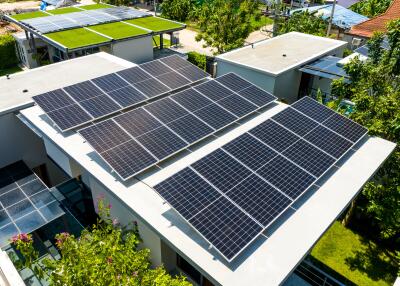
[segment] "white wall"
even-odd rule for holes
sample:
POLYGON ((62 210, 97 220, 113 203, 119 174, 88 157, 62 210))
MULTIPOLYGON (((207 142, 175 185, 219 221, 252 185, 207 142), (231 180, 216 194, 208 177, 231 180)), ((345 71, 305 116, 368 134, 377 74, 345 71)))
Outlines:
POLYGON ((118 42, 112 44, 111 53, 114 55, 129 61, 139 64, 153 59, 153 55, 152 36, 144 36, 146 37, 137 38, 129 40, 118 42))
POLYGON ((327 93, 331 93, 331 86, 332 80, 330 79, 325 78, 321 78, 318 76, 313 76, 313 79, 312 88, 316 90, 320 89, 323 92, 327 93))
POLYGON ((290 70, 284 73, 277 76, 275 84, 275 88, 273 94, 279 98, 277 99, 283 99, 290 104, 294 102, 298 99, 298 95, 301 78, 301 72, 296 69, 290 70))

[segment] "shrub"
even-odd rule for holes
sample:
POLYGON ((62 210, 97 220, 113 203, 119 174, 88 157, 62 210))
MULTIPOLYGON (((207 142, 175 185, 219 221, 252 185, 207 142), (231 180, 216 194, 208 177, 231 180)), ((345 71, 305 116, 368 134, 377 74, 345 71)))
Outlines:
POLYGON ((189 52, 188 55, 188 61, 199 67, 200 69, 205 70, 206 70, 206 56, 202 54, 195 52, 189 52))
POLYGON ((185 21, 189 16, 194 6, 194 2, 191 0, 164 0, 162 4, 161 3, 162 16, 173 20, 180 21, 185 21))
POLYGON ((18 63, 18 59, 16 54, 15 45, 15 39, 13 38, 11 34, 6 34, 4 35, 0 35, 0 69, 4 69, 12 67, 17 65, 18 63))

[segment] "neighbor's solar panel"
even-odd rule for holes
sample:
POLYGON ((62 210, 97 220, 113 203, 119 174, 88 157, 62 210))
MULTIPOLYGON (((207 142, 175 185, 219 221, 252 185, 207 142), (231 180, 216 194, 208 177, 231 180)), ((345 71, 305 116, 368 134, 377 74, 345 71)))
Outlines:
POLYGON ((0 247, 8 244, 11 237, 19 233, 29 233, 39 228, 43 225, 61 216, 64 212, 59 205, 59 203, 37 176, 21 161, 0 169, 0 247))
POLYGON ((204 79, 209 75, 179 56, 174 55, 165 58, 153 61, 134 67, 69 86, 50 92, 33 97, 34 101, 39 105, 62 131, 70 130, 96 119, 104 117, 116 112, 145 102, 151 99, 172 91, 194 83, 195 82, 186 77, 190 74, 180 73, 181 67, 173 71, 173 66, 182 66, 186 67, 191 66, 195 70, 196 76, 202 74, 195 80, 204 79), (171 63, 172 67, 167 66, 171 63))
MULTIPOLYGON (((97 9, 93 11, 104 13, 115 17, 121 20, 133 19, 138 18, 149 16, 151 16, 151 14, 141 11, 134 9, 133 9, 126 7, 114 7, 110 8, 107 8, 97 9)), ((94 10, 89 10, 92 11, 94 10)))
MULTIPOLYGON (((88 127, 80 131, 81 134, 96 151, 100 154, 122 179, 126 180, 135 175, 206 137, 260 108, 238 94, 214 80, 206 82, 126 113, 117 116, 108 120, 117 123, 119 130, 111 132, 101 130, 110 128, 103 122, 88 127), (130 172, 121 167, 131 158, 125 158, 119 151, 117 156, 104 158, 105 151, 110 151, 115 147, 109 144, 112 139, 113 134, 120 134, 116 138, 131 136, 130 140, 139 144, 147 156, 143 157, 144 162, 140 163, 141 158, 137 158, 134 166, 129 168, 130 172), (148 160, 154 157, 158 160, 148 160), (101 132, 101 136, 95 136, 101 132)), ((151 63, 144 67, 148 72, 157 72, 158 76, 170 73, 168 69, 158 69, 159 63, 151 63)), ((129 82, 135 85, 137 78, 133 74, 140 74, 137 69, 124 74, 129 82)), ((254 85, 242 79, 239 83, 238 91, 254 85)), ((180 67, 184 64, 175 58, 167 58, 173 67, 180 67)), ((276 98, 265 92, 265 95, 270 101, 265 101, 267 105, 276 98)), ((234 78, 235 74, 229 77, 234 78)))
MULTIPOLYGON (((209 242, 213 245, 218 252, 230 262, 238 255, 322 176, 360 139, 366 134, 366 129, 350 120, 339 115, 309 98, 304 98, 291 106, 302 111, 300 112, 289 107, 262 123, 158 184, 154 186, 156 191, 209 242), (354 133, 344 133, 338 122, 350 126, 354 133), (317 119, 324 119, 319 122, 301 113, 303 112, 317 119), (248 224, 248 232, 241 231, 248 224), (240 234, 233 235, 232 230, 240 234), (339 135, 336 130, 344 134, 339 135), (346 135, 348 139, 341 136, 346 135)), ((237 89, 241 87, 232 84, 231 88, 237 89)), ((182 97, 181 102, 187 103, 182 97)))

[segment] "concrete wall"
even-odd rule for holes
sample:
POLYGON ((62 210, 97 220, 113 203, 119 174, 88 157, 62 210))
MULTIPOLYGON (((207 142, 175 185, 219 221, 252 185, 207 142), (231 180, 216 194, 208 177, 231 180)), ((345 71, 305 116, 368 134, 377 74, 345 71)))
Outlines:
POLYGON ((283 99, 290 104, 294 102, 298 99, 298 95, 301 78, 301 72, 296 69, 290 70, 284 73, 277 76, 275 84, 275 88, 273 94, 279 98, 277 99, 283 99))
MULTIPOLYGON (((28 39, 26 37, 24 32, 19 33, 13 34, 17 44, 17 48, 20 54, 20 59, 22 64, 27 67, 30 68, 34 68, 38 66, 37 62, 33 57, 33 53, 30 52, 30 48, 28 39)), ((35 37, 35 43, 36 47, 41 47, 46 46, 46 43, 45 43, 41 40, 39 38, 35 37)))
POLYGON ((145 37, 139 38, 118 42, 112 44, 111 53, 114 55, 129 61, 139 64, 153 59, 153 55, 152 36, 147 36, 145 37))
POLYGON ((313 76, 312 88, 316 90, 320 89, 322 92, 331 94, 331 86, 332 80, 330 79, 325 78, 321 78, 317 76, 313 76))

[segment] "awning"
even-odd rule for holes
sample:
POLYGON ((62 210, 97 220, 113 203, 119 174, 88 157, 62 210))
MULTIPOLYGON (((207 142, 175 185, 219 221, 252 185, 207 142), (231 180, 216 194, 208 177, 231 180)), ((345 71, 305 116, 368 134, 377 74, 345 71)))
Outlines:
POLYGON ((306 65, 299 69, 299 71, 324 78, 333 79, 331 80, 337 79, 344 78, 345 82, 349 82, 349 78, 347 74, 343 68, 337 64, 342 58, 332 56, 328 56, 306 65))

